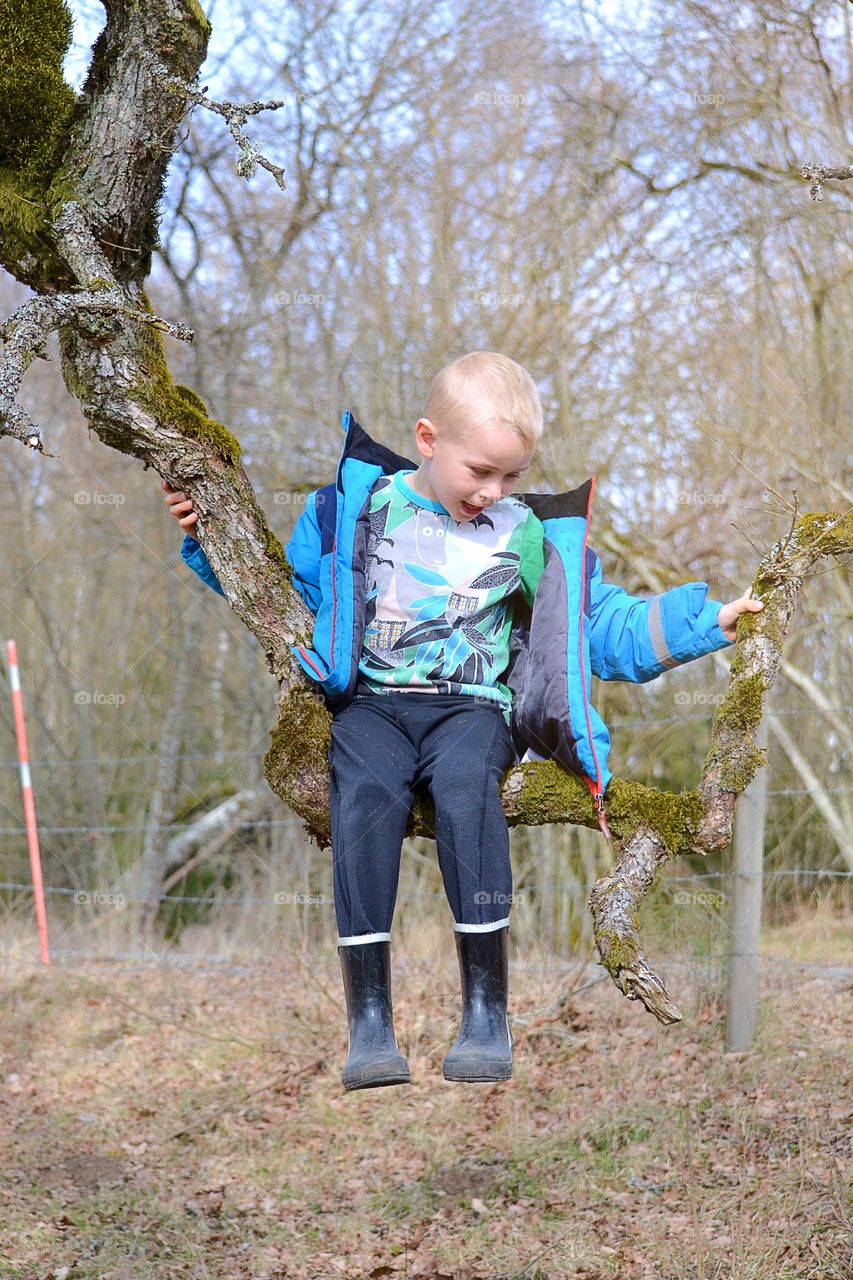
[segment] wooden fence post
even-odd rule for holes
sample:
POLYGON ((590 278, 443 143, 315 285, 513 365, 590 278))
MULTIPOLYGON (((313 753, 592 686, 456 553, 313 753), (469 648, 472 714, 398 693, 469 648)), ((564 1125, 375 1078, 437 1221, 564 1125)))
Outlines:
MULTIPOLYGON (((731 851, 730 881, 732 886, 726 1028, 726 1052, 747 1050, 754 1038, 760 963, 760 934, 763 886, 763 862, 767 771, 764 767, 759 769, 737 802, 731 851)), ((766 748, 768 740, 766 711, 756 734, 756 746, 766 748)))

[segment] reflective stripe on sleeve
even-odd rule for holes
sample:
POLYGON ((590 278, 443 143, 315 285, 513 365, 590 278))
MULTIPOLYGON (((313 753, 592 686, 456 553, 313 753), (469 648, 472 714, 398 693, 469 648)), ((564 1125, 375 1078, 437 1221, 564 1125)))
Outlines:
POLYGON ((671 668, 679 664, 679 660, 674 658, 670 652, 665 641, 661 614, 660 597, 656 596, 649 602, 648 615, 648 624, 652 643, 656 658, 665 668, 671 668))

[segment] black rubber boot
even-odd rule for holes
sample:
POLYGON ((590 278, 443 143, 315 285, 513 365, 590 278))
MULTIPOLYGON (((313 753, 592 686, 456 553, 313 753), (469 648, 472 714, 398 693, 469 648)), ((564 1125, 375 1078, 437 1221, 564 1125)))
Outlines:
POLYGON ((512 1076, 512 1041, 507 1018, 508 970, 508 926, 485 932, 455 932, 462 988, 463 1008, 460 1033, 442 1065, 444 1078, 452 1081, 483 1082, 507 1080, 512 1076))
POLYGON ((387 940, 368 943, 339 946, 344 989, 346 999, 349 1037, 348 1054, 341 1075, 343 1086, 348 1090, 386 1086, 411 1082, 407 1061, 399 1051, 394 1031, 390 983, 390 944, 387 940))

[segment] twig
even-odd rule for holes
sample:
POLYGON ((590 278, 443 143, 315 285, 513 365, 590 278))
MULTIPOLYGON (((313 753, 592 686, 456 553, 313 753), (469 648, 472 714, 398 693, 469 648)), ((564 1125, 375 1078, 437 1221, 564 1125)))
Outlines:
POLYGON ((841 168, 831 168, 818 164, 806 163, 801 170, 801 177, 806 180, 811 180, 810 194, 813 201, 823 201, 823 183, 828 180, 844 180, 853 178, 853 166, 841 168))
POLYGON ((250 180, 258 166, 270 171, 281 191, 286 189, 284 170, 270 161, 262 154, 244 131, 247 118, 268 110, 277 110, 287 105, 285 100, 255 101, 248 103, 238 103, 227 99, 220 102, 208 97, 205 92, 193 88, 179 77, 174 75, 148 51, 143 51, 142 56, 166 87, 181 94, 195 106, 201 106, 224 119, 237 146, 239 154, 234 169, 236 175, 250 180))

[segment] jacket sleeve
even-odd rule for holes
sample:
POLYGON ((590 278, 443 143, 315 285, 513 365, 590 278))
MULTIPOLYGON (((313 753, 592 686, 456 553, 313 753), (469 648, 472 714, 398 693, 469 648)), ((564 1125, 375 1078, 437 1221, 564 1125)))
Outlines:
POLYGON ((708 585, 699 581, 689 582, 658 595, 646 598, 631 596, 621 587, 603 582, 599 557, 590 551, 594 558, 590 580, 589 602, 591 671, 600 679, 645 682, 655 678, 667 670, 733 644, 725 636, 717 622, 721 602, 707 598, 708 585))
POLYGON ((295 524, 291 537, 285 548, 285 555, 291 567, 293 584, 312 613, 316 616, 321 604, 320 577, 320 565, 322 549, 322 537, 316 510, 317 490, 307 495, 305 508, 295 524))
POLYGON ((224 593, 200 543, 188 533, 186 533, 181 546, 181 556, 184 561, 201 579, 208 586, 222 596, 224 593))
MULTIPOLYGON (((297 521, 290 540, 285 547, 285 554, 292 571, 292 581, 310 610, 316 615, 320 604, 319 572, 321 545, 321 536, 315 509, 316 490, 308 495, 305 509, 297 521)), ((210 587, 220 595, 224 593, 200 543, 189 534, 185 534, 181 549, 181 556, 185 563, 210 587)))

